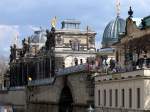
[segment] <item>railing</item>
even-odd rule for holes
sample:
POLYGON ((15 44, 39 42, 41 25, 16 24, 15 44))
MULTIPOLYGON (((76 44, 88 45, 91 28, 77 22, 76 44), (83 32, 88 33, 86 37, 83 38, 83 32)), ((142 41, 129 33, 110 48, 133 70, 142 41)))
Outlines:
POLYGON ((88 71, 88 64, 84 64, 82 65, 74 66, 65 68, 63 69, 59 69, 59 70, 55 72, 57 76, 66 75, 70 74, 75 73, 86 71, 88 71))
MULTIPOLYGON (((25 86, 17 86, 15 87, 11 87, 8 89, 12 91, 19 90, 25 90, 25 86)), ((7 89, 6 87, 5 91, 7 89)))
MULTIPOLYGON (((55 71, 56 77, 59 76, 69 75, 70 74, 84 72, 99 72, 103 74, 103 75, 106 74, 106 75, 119 73, 123 73, 128 72, 135 71, 138 69, 132 69, 137 67, 129 66, 129 65, 124 67, 118 66, 117 66, 112 70, 110 70, 110 68, 106 66, 102 66, 98 68, 96 65, 85 64, 81 64, 83 65, 80 65, 69 67, 62 69, 58 69, 60 70, 55 71)), ((28 84, 29 86, 42 85, 52 84, 54 82, 55 78, 53 77, 48 77, 50 78, 36 80, 28 81, 28 84)))
MULTIPOLYGON (((90 65, 86 64, 81 64, 83 65, 80 65, 69 67, 62 69, 60 69, 56 71, 55 72, 56 77, 60 76, 67 75, 75 73, 79 73, 82 72, 87 71, 91 68, 90 65)), ((44 85, 52 84, 55 80, 55 77, 51 77, 44 79, 40 79, 28 81, 28 86, 44 85)))
POLYGON ((122 73, 135 71, 145 69, 150 69, 150 66, 144 66, 146 65, 138 66, 140 65, 135 66, 131 65, 119 66, 118 65, 116 66, 112 69, 109 68, 111 67, 105 66, 104 65, 96 69, 94 69, 94 70, 103 74, 110 75, 108 74, 122 73))
POLYGON ((28 81, 28 86, 32 86, 41 85, 45 85, 52 84, 54 80, 55 79, 51 77, 51 78, 42 79, 36 80, 28 81))

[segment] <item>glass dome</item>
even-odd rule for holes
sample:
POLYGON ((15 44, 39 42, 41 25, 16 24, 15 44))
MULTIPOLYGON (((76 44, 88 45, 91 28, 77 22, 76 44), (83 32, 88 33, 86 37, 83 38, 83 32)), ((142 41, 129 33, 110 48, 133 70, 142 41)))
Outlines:
POLYGON ((45 43, 46 41, 46 32, 44 31, 36 31, 35 30, 34 35, 32 35, 31 39, 32 37, 32 43, 45 43))
POLYGON ((103 48, 105 48, 110 47, 113 43, 117 42, 119 38, 118 34, 125 32, 125 27, 126 23, 125 20, 124 20, 118 16, 117 18, 116 16, 116 19, 111 21, 110 23, 109 21, 109 23, 106 27, 103 34, 102 44, 103 48))

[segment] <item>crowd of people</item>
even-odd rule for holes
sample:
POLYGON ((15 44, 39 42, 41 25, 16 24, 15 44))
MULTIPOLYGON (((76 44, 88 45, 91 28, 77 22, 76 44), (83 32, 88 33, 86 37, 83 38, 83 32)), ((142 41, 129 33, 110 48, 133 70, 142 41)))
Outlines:
POLYGON ((128 72, 140 69, 146 68, 150 68, 150 58, 141 58, 136 61, 134 61, 130 60, 125 62, 125 64, 122 64, 122 65, 115 60, 115 59, 111 57, 110 59, 105 56, 106 57, 101 56, 97 61, 97 64, 96 69, 101 72, 104 72, 109 74, 110 73, 126 72, 128 72))

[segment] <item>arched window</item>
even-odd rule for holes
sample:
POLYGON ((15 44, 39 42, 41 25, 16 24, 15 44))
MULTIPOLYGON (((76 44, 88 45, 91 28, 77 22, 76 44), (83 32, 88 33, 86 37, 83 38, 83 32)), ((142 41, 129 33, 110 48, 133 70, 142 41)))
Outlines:
POLYGON ((76 67, 78 64, 78 59, 76 58, 74 59, 75 65, 76 67))

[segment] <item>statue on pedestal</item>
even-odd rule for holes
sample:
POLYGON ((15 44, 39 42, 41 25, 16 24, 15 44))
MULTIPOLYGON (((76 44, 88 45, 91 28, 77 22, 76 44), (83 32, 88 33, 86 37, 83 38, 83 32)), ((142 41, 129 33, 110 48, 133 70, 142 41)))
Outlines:
POLYGON ((10 62, 12 62, 15 58, 16 60, 16 45, 15 44, 12 46, 10 46, 10 53, 11 51, 10 58, 10 62))
POLYGON ((29 53, 30 45, 30 41, 29 37, 27 41, 27 39, 23 39, 22 41, 22 45, 23 47, 21 53, 20 54, 22 58, 28 51, 29 53))
POLYGON ((55 47, 55 34, 56 20, 56 16, 53 20, 52 18, 51 24, 52 28, 51 27, 51 31, 46 30, 47 41, 46 42, 46 50, 53 50, 51 49, 55 47))

